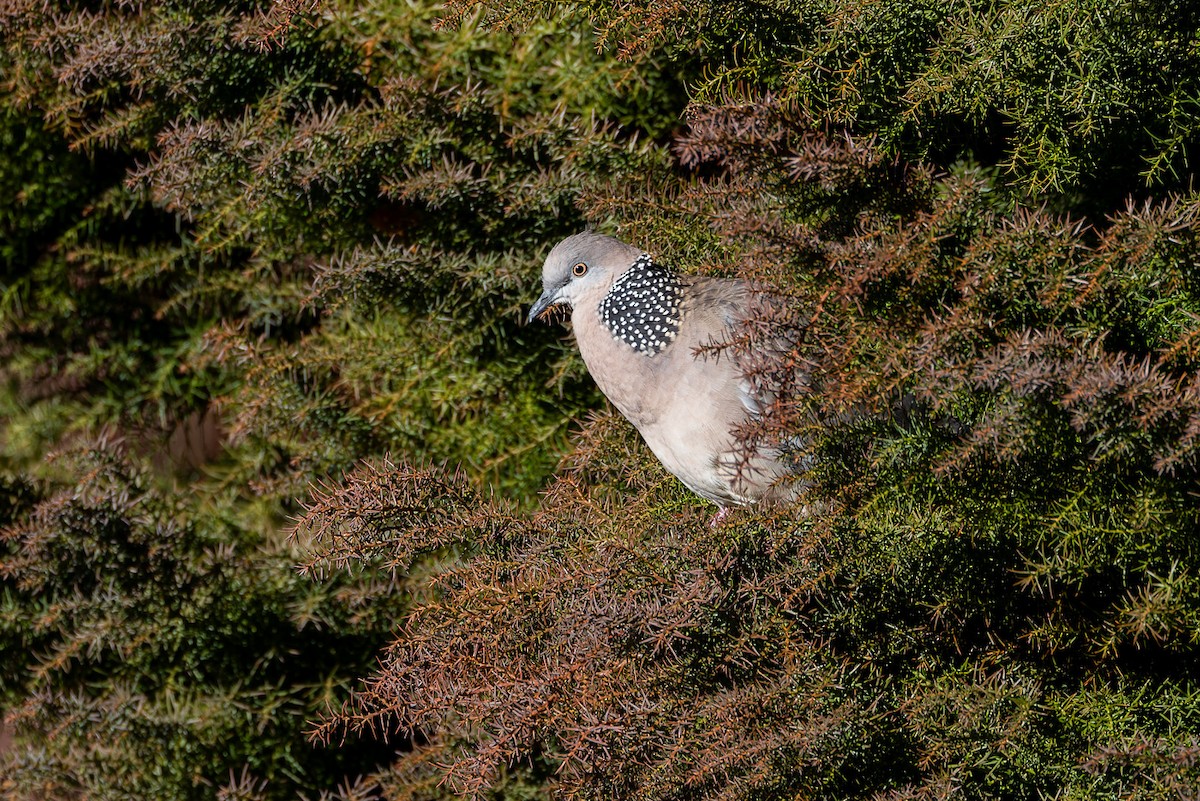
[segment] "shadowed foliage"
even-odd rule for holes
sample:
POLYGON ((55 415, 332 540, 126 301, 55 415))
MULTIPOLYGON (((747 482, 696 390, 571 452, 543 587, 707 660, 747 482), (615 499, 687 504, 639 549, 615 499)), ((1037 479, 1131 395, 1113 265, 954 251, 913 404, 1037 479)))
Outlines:
POLYGON ((10 3, 2 12, 1 183, 18 201, 0 212, 4 271, 0 327, 0 639, 4 698, 17 738, 0 765, 5 797, 438 799, 447 797, 621 799, 1152 799, 1189 797, 1200 782, 1200 564, 1197 493, 1200 200, 1192 188, 1200 85, 1197 12, 1183 2, 605 2, 241 3, 10 3), (631 241, 678 270, 740 276, 772 287, 778 300, 703 356, 748 355, 749 379, 772 390, 774 403, 739 435, 803 449, 804 497, 791 509, 741 509, 713 528, 710 508, 665 473, 625 422, 603 406, 560 330, 520 325, 548 246, 588 224, 631 241))
MULTIPOLYGON (((684 165, 720 164, 719 174, 677 192, 662 218, 712 219, 708 231, 743 273, 785 284, 804 320, 803 337, 759 376, 774 381, 803 368, 813 390, 775 404, 759 435, 810 437, 818 455, 804 513, 742 514, 716 530, 705 527, 703 508, 656 471, 624 426, 608 417, 592 423, 538 513, 529 516, 457 489, 462 479, 390 466, 365 469, 312 505, 299 530, 325 537, 325 559, 343 565, 368 552, 398 568, 452 545, 468 557, 439 575, 363 693, 326 730, 412 727, 439 735, 405 762, 428 766, 459 790, 483 795, 504 766, 533 758, 553 761, 558 793, 579 798, 1008 797, 1162 797, 1194 785, 1197 643, 1194 362, 1196 203, 1189 197, 1129 207, 1093 224, 1003 198, 985 170, 966 167, 941 175, 888 162, 870 141, 817 134, 803 112, 780 103, 697 110, 675 149, 684 165), (782 220, 780 210, 817 206, 826 197, 839 214, 782 220)), ((776 332, 781 320, 764 318, 755 325, 776 332)))
MULTIPOLYGON (((520 327, 520 307, 535 281, 528 267, 551 240, 584 224, 574 204, 580 186, 603 187, 670 164, 657 144, 682 107, 675 67, 647 58, 626 66, 595 52, 589 36, 566 20, 546 21, 517 38, 477 28, 433 31, 438 12, 431 4, 15 2, 0 9, 0 140, 6 144, 0 183, 17 202, 0 210, 0 472, 14 499, 0 556, 4 707, 17 733, 0 781, 5 797, 198 798, 360 797, 373 792, 369 775, 406 737, 321 748, 304 742, 304 732, 347 693, 350 676, 365 674, 409 600, 406 581, 362 571, 324 585, 297 578, 281 532, 312 481, 333 480, 364 456, 396 451, 424 460, 459 463, 478 486, 490 482, 529 506, 566 446, 567 425, 597 400, 556 332, 520 327), (97 479, 92 460, 115 464, 123 479, 97 479)), ((526 779, 512 775, 513 795, 532 792, 526 779)))

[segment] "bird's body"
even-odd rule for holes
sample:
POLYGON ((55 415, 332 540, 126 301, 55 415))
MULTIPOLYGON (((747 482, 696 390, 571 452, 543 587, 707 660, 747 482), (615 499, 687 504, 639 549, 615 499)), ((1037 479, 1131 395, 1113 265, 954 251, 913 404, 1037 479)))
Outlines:
POLYGON ((544 292, 529 314, 532 321, 554 306, 570 306, 574 333, 584 362, 602 392, 635 427, 663 465, 693 491, 722 507, 750 504, 776 492, 777 481, 788 472, 776 451, 765 449, 749 452, 739 441, 736 429, 761 412, 764 400, 754 392, 741 367, 727 352, 701 351, 731 339, 737 325, 750 315, 759 296, 745 281, 679 275, 655 264, 648 254, 609 237, 586 232, 567 238, 550 252, 543 271, 544 292))

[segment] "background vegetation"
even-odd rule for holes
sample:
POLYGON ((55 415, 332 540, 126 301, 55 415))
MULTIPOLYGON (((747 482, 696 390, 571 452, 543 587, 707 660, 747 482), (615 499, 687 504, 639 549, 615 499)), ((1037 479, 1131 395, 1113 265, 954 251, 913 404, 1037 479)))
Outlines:
POLYGON ((0 760, 0 793, 9 798, 443 798, 453 792, 508 798, 1188 798, 1200 782, 1200 556, 1197 452, 1200 447, 1200 204, 1191 163, 1200 140, 1200 10, 1181 0, 1038 2, 468 2, 14 2, 1 10, 0 259, 0 697, 16 739, 0 760), (603 404, 560 330, 520 325, 548 247, 588 223, 636 242, 682 269, 766 279, 790 298, 788 317, 751 321, 748 336, 798 326, 795 348, 758 370, 780 385, 804 371, 810 391, 783 397, 747 436, 808 436, 818 456, 802 508, 740 512, 719 528, 603 404))

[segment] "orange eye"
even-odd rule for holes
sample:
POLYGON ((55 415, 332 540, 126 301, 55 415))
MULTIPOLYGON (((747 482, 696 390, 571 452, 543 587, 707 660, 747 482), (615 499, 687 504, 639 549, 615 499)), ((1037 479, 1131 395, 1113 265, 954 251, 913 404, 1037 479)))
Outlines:
POLYGON ((574 264, 572 272, 575 277, 581 277, 588 271, 588 264, 581 262, 574 264))

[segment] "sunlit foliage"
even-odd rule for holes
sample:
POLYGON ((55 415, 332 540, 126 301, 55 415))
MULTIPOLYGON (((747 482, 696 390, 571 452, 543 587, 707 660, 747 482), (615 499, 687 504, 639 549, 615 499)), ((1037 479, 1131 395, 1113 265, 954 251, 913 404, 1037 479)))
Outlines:
POLYGON ((3 698, 17 733, 0 788, 9 797, 435 799, 445 797, 703 799, 1186 798, 1200 783, 1200 559, 1197 449, 1200 445, 1200 203, 1191 162, 1200 139, 1200 11, 1172 0, 1027 2, 495 2, 51 3, 29 0, 2 9, 1 187, 16 200, 1 210, 0 636, 3 698), (806 494, 793 509, 741 510, 710 528, 711 509, 677 484, 598 396, 558 329, 522 326, 542 253, 560 237, 589 224, 622 236, 683 271, 739 275, 772 285, 781 300, 716 350, 774 343, 749 377, 786 392, 742 436, 806 444, 806 494))

